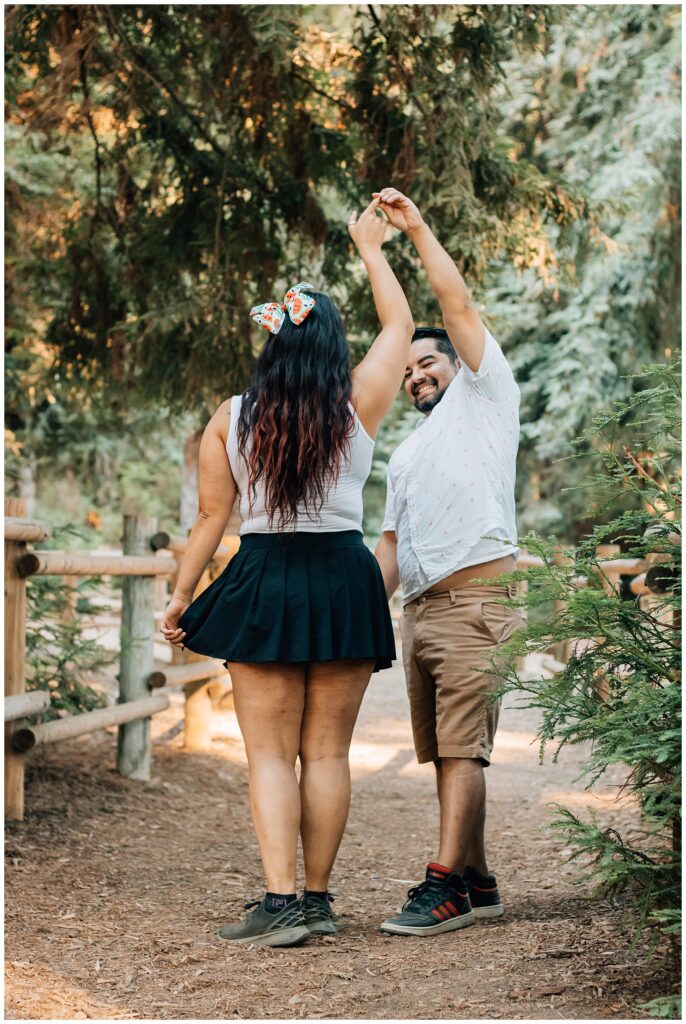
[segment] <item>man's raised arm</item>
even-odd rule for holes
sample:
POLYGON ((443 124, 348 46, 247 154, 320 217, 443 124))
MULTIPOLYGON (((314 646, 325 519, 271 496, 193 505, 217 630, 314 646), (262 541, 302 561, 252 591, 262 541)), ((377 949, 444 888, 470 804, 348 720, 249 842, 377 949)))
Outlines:
POLYGON ((474 372, 478 371, 483 357, 485 341, 485 329, 482 321, 472 302, 470 293, 455 263, 438 241, 412 201, 394 188, 385 188, 379 193, 373 193, 381 199, 380 206, 393 226, 406 232, 413 241, 427 274, 430 285, 440 304, 445 328, 461 361, 474 372))

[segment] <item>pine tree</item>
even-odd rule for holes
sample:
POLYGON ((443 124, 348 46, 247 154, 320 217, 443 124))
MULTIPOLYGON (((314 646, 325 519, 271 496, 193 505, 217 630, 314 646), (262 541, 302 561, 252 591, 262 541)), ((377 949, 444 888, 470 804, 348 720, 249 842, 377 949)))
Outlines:
MULTIPOLYGON (((609 521, 596 527, 573 548, 563 548, 532 533, 524 539, 529 550, 543 558, 544 566, 514 573, 513 579, 528 580, 528 593, 517 601, 529 609, 529 625, 507 644, 508 667, 495 666, 504 681, 504 690, 519 693, 521 705, 540 710, 541 759, 551 746, 554 760, 564 744, 589 744, 585 772, 590 787, 612 766, 621 766, 627 775, 622 792, 634 795, 642 811, 642 829, 628 837, 558 806, 552 827, 566 838, 591 875, 609 895, 626 890, 639 927, 651 926, 675 942, 680 932, 681 878, 681 583, 680 366, 652 366, 641 378, 642 389, 598 418, 576 447, 584 450, 592 440, 596 453, 578 458, 594 495, 604 494, 609 521), (595 552, 598 544, 622 543, 625 558, 654 559, 646 578, 654 596, 640 599, 629 590, 629 576, 614 588, 595 552), (523 679, 517 666, 527 654, 547 652, 552 647, 568 651, 568 661, 550 678, 523 679), (633 439, 629 445, 622 439, 626 420, 632 423, 633 439), (636 501, 627 505, 626 494, 633 491, 636 501), (563 608, 552 619, 551 608, 563 608)), ((672 1016, 676 1003, 670 994, 650 1007, 652 1014, 672 1016)))

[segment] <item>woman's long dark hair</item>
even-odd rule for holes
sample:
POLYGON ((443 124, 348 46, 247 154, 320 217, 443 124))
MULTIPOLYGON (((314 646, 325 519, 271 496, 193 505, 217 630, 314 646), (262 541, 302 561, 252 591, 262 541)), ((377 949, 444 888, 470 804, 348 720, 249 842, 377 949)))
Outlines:
POLYGON ((252 384, 244 394, 237 426, 238 449, 248 466, 250 507, 254 505, 256 484, 262 480, 265 490, 265 501, 270 527, 278 515, 277 527, 284 530, 295 522, 298 505, 303 505, 309 515, 320 510, 329 487, 337 479, 342 458, 349 458, 349 444, 355 421, 350 404, 351 391, 350 358, 344 329, 337 308, 326 294, 307 290, 317 303, 300 326, 294 325, 287 314, 278 335, 270 334, 258 360, 252 384))

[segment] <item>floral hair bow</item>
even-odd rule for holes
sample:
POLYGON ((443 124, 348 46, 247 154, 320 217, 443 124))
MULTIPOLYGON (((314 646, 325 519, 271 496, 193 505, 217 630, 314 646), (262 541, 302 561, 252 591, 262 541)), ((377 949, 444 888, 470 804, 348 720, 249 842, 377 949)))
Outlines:
POLYGON ((314 290, 314 286, 306 282, 300 282, 287 291, 282 305, 272 302, 264 303, 252 308, 249 315, 261 326, 265 328, 273 334, 278 334, 285 319, 287 312, 292 322, 297 325, 301 324, 316 304, 316 300, 310 296, 302 293, 303 289, 314 290))

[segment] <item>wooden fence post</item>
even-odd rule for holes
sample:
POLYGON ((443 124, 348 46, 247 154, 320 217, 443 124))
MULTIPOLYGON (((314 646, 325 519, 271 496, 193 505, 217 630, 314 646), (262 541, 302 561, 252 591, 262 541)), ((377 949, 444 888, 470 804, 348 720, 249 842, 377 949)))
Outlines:
POLYGON ((67 592, 65 595, 65 605, 62 614, 62 621, 70 624, 74 622, 76 618, 78 576, 72 575, 64 575, 62 578, 63 585, 67 592))
MULTIPOLYGON (((5 646, 5 696, 21 694, 25 691, 25 660, 26 596, 26 580, 19 576, 16 569, 17 559, 26 552, 26 541, 6 541, 4 545, 5 606, 4 642, 5 646)), ((5 812, 8 820, 24 820, 24 758, 13 751, 13 738, 18 722, 7 722, 5 726, 4 784, 5 812)), ((26 503, 23 499, 11 498, 5 500, 5 515, 20 517, 27 515, 26 503)))
MULTIPOLYGON (((120 702, 138 700, 149 695, 146 678, 153 672, 153 647, 155 628, 155 580, 153 576, 126 576, 123 581, 120 643, 121 647, 119 684, 120 702)), ((120 726, 118 736, 117 767, 121 774, 134 779, 146 781, 150 779, 150 718, 143 718, 120 726)), ((157 528, 157 520, 153 517, 129 515, 124 517, 123 540, 123 555, 150 555, 150 540, 157 528)))
MULTIPOLYGON (((184 748, 189 751, 200 751, 210 749, 212 741, 211 730, 213 714, 213 709, 208 680, 187 682, 183 687, 185 699, 184 714, 184 748)), ((201 576, 194 594, 194 599, 200 595, 213 580, 211 562, 201 576)), ((205 660, 204 656, 188 651, 183 651, 185 663, 199 662, 205 660)))
MULTIPOLYGON (((184 749, 191 751, 207 750, 211 744, 212 705, 208 693, 206 680, 188 682, 183 688, 185 700, 184 711, 184 749)), ((172 646, 172 665, 177 665, 203 661, 203 656, 172 646)), ((196 588, 194 597, 198 596, 211 582, 210 570, 206 568, 196 588)), ((171 580, 170 593, 174 593, 180 569, 182 555, 177 554, 177 569, 171 580)))
MULTIPOLYGON (((564 640, 552 645, 552 651, 553 655, 558 662, 566 663, 569 658, 569 642, 564 640)), ((553 602, 553 612, 555 620, 558 621, 564 616, 566 609, 566 602, 557 600, 553 602)), ((555 564, 561 567, 570 564, 570 559, 565 556, 562 548, 557 548, 553 557, 555 564)))
MULTIPOLYGON (((608 594, 617 593, 619 586, 619 574, 611 569, 601 567, 601 584, 603 588, 608 594)), ((597 559, 601 562, 605 560, 617 559, 621 554, 621 546, 617 544, 601 544, 596 546, 595 553, 597 559)))
MULTIPOLYGON (((619 587, 619 575, 611 570, 601 568, 600 582, 606 594, 617 594, 619 587)), ((615 559, 621 554, 621 546, 616 544, 602 544, 596 546, 595 553, 596 557, 599 561, 615 559)), ((604 670, 600 669, 596 671, 596 691, 600 699, 606 703, 611 699, 611 691, 604 670)))
MULTIPOLYGON (((529 581, 525 579, 523 580, 518 580, 516 584, 516 596, 521 599, 526 598, 529 588, 529 581)), ((516 668, 518 673, 523 673, 526 659, 526 655, 522 655, 517 659, 516 668)), ((528 609, 525 607, 524 612, 528 617, 528 609)))
MULTIPOLYGON (((204 750, 211 746, 212 709, 226 706, 227 696, 231 689, 228 673, 219 681, 215 665, 204 675, 191 676, 183 685, 185 700, 184 733, 184 747, 188 750, 204 750)), ((201 576, 194 593, 194 599, 219 576, 238 549, 240 542, 238 535, 240 520, 237 503, 227 526, 229 533, 224 536, 213 557, 201 576), (231 532, 232 525, 235 532, 231 532)), ((167 549, 175 554, 176 568, 170 582, 170 593, 174 593, 187 543, 186 538, 161 531, 152 538, 152 547, 156 550, 167 549)), ((200 663, 208 664, 205 656, 173 646, 171 657, 171 665, 168 671, 168 683, 175 679, 175 669, 200 663)))

